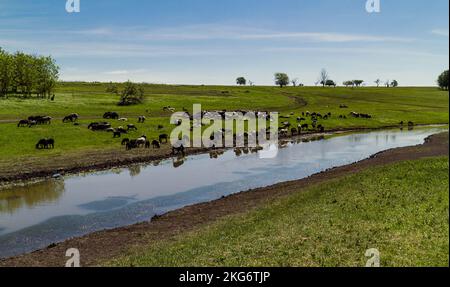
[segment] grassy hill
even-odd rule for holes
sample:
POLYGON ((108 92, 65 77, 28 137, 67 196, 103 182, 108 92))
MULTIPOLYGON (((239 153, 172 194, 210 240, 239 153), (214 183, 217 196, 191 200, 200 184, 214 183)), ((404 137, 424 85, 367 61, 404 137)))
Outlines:
MULTIPOLYGON (((171 129, 168 118, 170 114, 162 111, 163 106, 171 106, 180 112, 183 108, 192 109, 192 104, 201 104, 203 109, 212 110, 234 110, 238 109, 251 110, 278 111, 282 115, 294 114, 289 121, 296 125, 295 118, 305 111, 326 113, 331 112, 334 116, 328 120, 320 122, 326 129, 346 129, 358 127, 375 128, 396 125, 401 121, 412 121, 417 124, 449 123, 449 99, 448 92, 441 91, 436 88, 354 88, 290 87, 285 88, 273 87, 190 86, 145 85, 145 102, 138 106, 118 107, 119 96, 106 93, 107 84, 99 83, 60 83, 55 91, 56 96, 54 101, 38 99, 0 98, 0 159, 13 159, 24 156, 44 157, 78 151, 93 150, 117 149, 121 148, 119 140, 115 139, 108 133, 95 133, 88 130, 87 126, 91 121, 100 120, 105 111, 117 111, 122 116, 130 119, 129 123, 137 124, 137 116, 144 115, 149 119, 146 123, 138 125, 139 131, 130 137, 145 134, 151 138, 155 138, 161 133, 169 133, 171 129), (52 125, 29 128, 17 128, 17 121, 32 115, 48 115, 54 118, 52 125), (55 150, 37 151, 33 147, 40 138, 53 137, 57 142, 55 150), (80 127, 62 123, 61 118, 70 113, 77 113, 81 115, 80 127), (351 111, 370 114, 374 119, 339 119, 338 115, 348 115, 351 111), (340 104, 348 105, 348 109, 339 109, 340 104), (158 125, 164 125, 164 130, 157 130, 158 125)), ((111 121, 114 127, 125 124, 115 121, 111 121)))

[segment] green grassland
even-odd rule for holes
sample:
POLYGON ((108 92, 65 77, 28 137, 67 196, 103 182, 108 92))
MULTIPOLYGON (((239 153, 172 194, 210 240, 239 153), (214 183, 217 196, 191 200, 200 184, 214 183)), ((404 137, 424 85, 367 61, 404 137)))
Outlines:
MULTIPOLYGON (((326 129, 375 128, 397 125, 401 121, 412 121, 417 124, 449 123, 449 100, 448 93, 435 88, 354 88, 290 87, 283 88, 273 87, 186 86, 145 85, 145 100, 143 104, 125 107, 118 107, 119 96, 106 93, 107 84, 99 83, 60 83, 55 92, 56 96, 54 101, 38 99, 0 98, 0 159, 10 160, 23 156, 32 156, 43 157, 79 151, 92 150, 120 149, 120 140, 115 139, 108 133, 89 131, 86 126, 93 121, 100 120, 105 111, 116 111, 122 116, 130 119, 129 123, 137 124, 137 116, 144 115, 149 119, 146 123, 138 125, 139 131, 130 137, 146 134, 150 138, 155 138, 162 133, 169 133, 172 128, 169 123, 169 114, 162 111, 163 106, 172 106, 179 112, 184 108, 191 110, 193 104, 201 104, 204 110, 252 110, 277 111, 282 115, 295 114, 288 120, 296 125, 296 118, 303 110, 334 114, 331 119, 320 122, 326 129), (48 115, 55 118, 52 125, 29 128, 17 128, 17 121, 32 115, 48 115), (56 148, 52 150, 34 150, 34 144, 43 137, 53 137, 56 141, 56 148), (82 126, 63 124, 60 119, 71 112, 80 114, 82 126), (338 115, 348 115, 351 111, 370 114, 374 119, 339 119, 338 115), (340 104, 348 105, 349 109, 339 109, 340 104), (157 125, 163 125, 166 129, 158 130, 157 125)), ((126 124, 112 120, 113 128, 126 124)))
POLYGON ((448 157, 403 162, 383 167, 372 168, 363 172, 319 184, 267 204, 262 207, 240 215, 230 216, 208 226, 187 234, 182 234, 176 238, 130 251, 127 255, 107 264, 115 266, 356 266, 364 267, 366 263, 365 250, 375 247, 381 252, 381 266, 449 266, 449 223, 448 219, 449 205, 449 166, 448 157))

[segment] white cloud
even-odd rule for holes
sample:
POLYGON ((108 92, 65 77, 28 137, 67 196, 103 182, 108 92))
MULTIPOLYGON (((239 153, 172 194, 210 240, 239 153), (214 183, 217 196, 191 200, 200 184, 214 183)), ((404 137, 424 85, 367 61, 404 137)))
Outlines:
POLYGON ((449 37, 449 30, 447 29, 435 29, 431 31, 432 34, 440 36, 449 37))

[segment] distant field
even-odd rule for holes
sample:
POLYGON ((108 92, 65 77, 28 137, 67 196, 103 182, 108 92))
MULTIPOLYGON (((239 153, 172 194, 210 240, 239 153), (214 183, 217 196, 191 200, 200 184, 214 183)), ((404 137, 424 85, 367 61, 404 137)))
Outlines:
MULTIPOLYGON (((163 106, 171 106, 180 111, 184 108, 191 109, 193 104, 201 104, 204 110, 234 110, 238 109, 251 110, 278 111, 282 115, 294 114, 289 121, 296 125, 295 118, 305 111, 326 113, 330 112, 334 115, 331 119, 320 122, 327 130, 360 127, 376 128, 395 125, 402 121, 412 121, 417 124, 449 123, 449 93, 441 91, 436 88, 358 88, 288 87, 283 89, 276 87, 183 86, 145 85, 145 104, 126 107, 117 107, 118 96, 106 93, 106 84, 62 83, 57 87, 55 101, 45 100, 9 98, 0 100, 0 159, 13 159, 22 156, 49 156, 73 151, 103 149, 120 149, 120 141, 112 138, 112 134, 91 132, 86 127, 91 121, 99 120, 105 111, 118 111, 121 116, 130 118, 130 123, 137 123, 137 116, 144 115, 149 119, 146 124, 138 125, 139 131, 130 137, 145 134, 151 138, 155 138, 161 133, 169 133, 171 128, 168 120, 169 114, 162 111, 163 106), (17 121, 32 115, 48 115, 55 118, 52 125, 33 128, 16 128, 17 121), (33 148, 39 138, 54 137, 57 143, 54 151, 38 151, 33 148), (71 113, 78 113, 81 117, 81 127, 69 124, 62 125, 60 118, 71 113), (351 111, 370 114, 374 117, 370 120, 358 119, 339 119, 338 115, 348 115, 351 111), (348 105, 349 109, 339 109, 340 104, 348 105), (164 130, 156 130, 159 124, 166 126, 164 130)), ((111 121, 114 127, 125 124, 117 121, 111 121)))
POLYGON ((448 157, 403 162, 383 167, 372 168, 367 171, 316 185, 241 215, 227 217, 211 225, 170 240, 164 240, 150 246, 140 246, 127 255, 107 264, 118 266, 200 266, 302 266, 306 267, 317 266, 347 266, 364 267, 368 259, 365 255, 366 249, 377 248, 381 256, 381 267, 408 266, 449 266, 449 230, 448 219, 449 197, 448 157))

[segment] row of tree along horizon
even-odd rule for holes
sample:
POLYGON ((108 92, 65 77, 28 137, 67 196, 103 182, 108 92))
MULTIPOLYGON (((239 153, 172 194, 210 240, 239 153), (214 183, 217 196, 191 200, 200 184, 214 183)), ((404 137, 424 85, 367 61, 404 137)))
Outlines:
MULTIPOLYGON (((56 64, 55 60, 50 56, 46 57, 44 56, 30 55, 20 52, 12 54, 5 51, 0 47, 0 98, 10 94, 17 95, 21 95, 26 97, 35 94, 39 97, 50 97, 59 79, 59 68, 56 64)), ((126 105, 138 103, 142 102, 144 94, 142 87, 138 86, 127 80, 122 91, 117 91, 117 87, 109 86, 109 92, 121 95, 121 100, 119 104, 126 105)), ((291 84, 295 87, 300 86, 305 86, 296 78, 292 79, 285 73, 275 73, 274 77, 274 81, 277 86, 284 87, 291 84)), ((330 87, 336 87, 337 83, 331 79, 326 69, 322 69, 318 79, 315 84, 330 87)), ((447 69, 438 77, 437 81, 438 85, 441 89, 448 90, 449 84, 449 72, 447 69)), ((379 78, 374 82, 378 87, 382 85, 388 87, 397 87, 399 84, 397 80, 382 82, 379 78)), ((342 84, 347 87, 358 87, 363 86, 365 80, 349 80, 342 84)), ((243 86, 249 84, 251 87, 255 84, 242 77, 237 77, 236 83, 243 86)))
MULTIPOLYGON (((275 73, 274 77, 274 81, 277 86, 283 87, 291 85, 295 87, 302 87, 305 85, 300 82, 298 78, 291 79, 286 73, 275 73)), ((320 72, 319 79, 315 83, 316 86, 320 84, 324 87, 337 87, 338 85, 334 80, 330 79, 328 72, 324 69, 320 72)), ((378 88, 382 85, 388 87, 398 87, 399 84, 397 80, 392 81, 388 80, 385 82, 379 79, 374 82, 378 88)), ((348 87, 358 87, 362 86, 365 82, 364 80, 350 80, 343 82, 343 86, 348 87)), ((243 86, 247 85, 247 80, 243 77, 238 77, 236 80, 237 85, 243 86)), ((248 81, 249 86, 254 86, 253 82, 248 81)))

